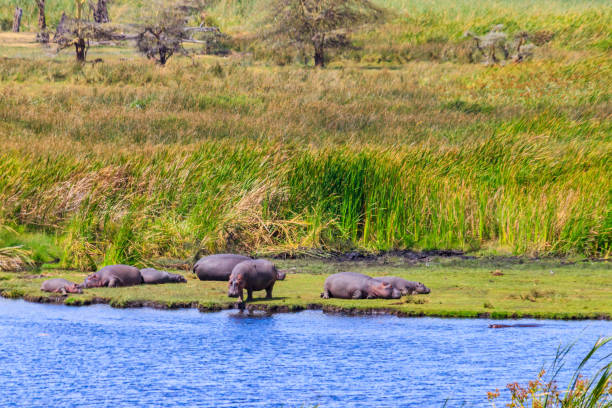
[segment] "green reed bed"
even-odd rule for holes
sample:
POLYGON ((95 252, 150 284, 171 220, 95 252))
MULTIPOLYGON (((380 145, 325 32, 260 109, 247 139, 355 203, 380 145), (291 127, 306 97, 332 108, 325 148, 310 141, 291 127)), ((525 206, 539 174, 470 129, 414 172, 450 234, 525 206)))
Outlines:
POLYGON ((533 149, 516 142, 506 146, 507 151, 526 149, 519 154, 507 154, 499 146, 504 140, 493 139, 456 151, 442 152, 422 147, 391 152, 365 147, 356 152, 348 148, 289 150, 277 144, 265 145, 242 142, 242 146, 223 141, 205 142, 183 148, 171 147, 108 149, 101 152, 75 152, 63 154, 20 149, 0 153, 4 179, 0 186, 4 204, 0 215, 5 222, 30 226, 60 235, 67 263, 91 268, 99 261, 136 263, 160 257, 186 258, 201 247, 211 251, 237 250, 249 252, 286 250, 296 252, 302 247, 347 250, 356 247, 371 250, 387 250, 399 248, 441 248, 476 249, 492 245, 519 253, 535 252, 578 253, 590 256, 606 255, 610 249, 609 213, 603 211, 609 203, 608 191, 601 188, 609 183, 609 165, 571 151, 550 161, 541 158, 549 153, 547 148, 533 149))

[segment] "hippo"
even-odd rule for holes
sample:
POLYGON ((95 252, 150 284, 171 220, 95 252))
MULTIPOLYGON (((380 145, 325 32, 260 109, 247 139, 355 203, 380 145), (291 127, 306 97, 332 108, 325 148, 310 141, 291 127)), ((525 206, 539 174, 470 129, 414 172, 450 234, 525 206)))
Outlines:
POLYGON ((65 279, 57 278, 55 279, 50 279, 43 282, 41 286, 41 291, 59 293, 65 294, 68 293, 83 293, 80 285, 65 279))
POLYGON ((429 294, 430 293, 430 289, 426 287, 423 283, 419 282, 409 281, 399 277, 391 276, 386 276, 382 277, 374 277, 374 279, 383 282, 388 283, 394 287, 392 288, 399 290, 402 295, 429 294))
POLYGON ((391 298, 396 299, 401 297, 401 292, 388 283, 379 281, 363 274, 351 272, 342 272, 331 275, 325 280, 324 287, 324 292, 320 295, 323 298, 364 299, 383 298, 387 299, 391 298))
POLYGON ((512 327, 523 328, 540 327, 543 325, 539 324, 510 324, 512 325, 504 324, 491 324, 487 327, 492 328, 514 328, 512 327))
POLYGON ((201 281, 228 281, 234 267, 238 264, 245 261, 251 260, 252 258, 246 256, 234 254, 216 254, 203 257, 196 262, 193 268, 193 271, 201 281))
POLYGON ((177 274, 168 273, 167 271, 162 271, 151 268, 140 269, 140 271, 144 284, 152 284, 175 283, 186 283, 187 281, 183 275, 177 274))
POLYGON ((83 288, 102 287, 114 287, 139 285, 143 283, 143 279, 139 269, 132 266, 117 264, 119 265, 109 265, 92 274, 88 275, 83 284, 83 288))
POLYGON ((278 277, 278 272, 274 264, 266 260, 260 259, 255 260, 250 260, 241 262, 234 267, 229 278, 228 293, 228 297, 238 297, 243 303, 243 290, 247 289, 247 301, 252 300, 252 292, 266 289, 266 298, 271 298, 273 287, 278 277))

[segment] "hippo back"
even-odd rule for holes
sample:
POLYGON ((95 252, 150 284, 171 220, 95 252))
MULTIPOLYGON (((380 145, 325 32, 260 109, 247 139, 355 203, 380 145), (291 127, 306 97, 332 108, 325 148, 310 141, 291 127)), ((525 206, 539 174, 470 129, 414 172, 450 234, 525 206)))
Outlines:
POLYGON ((352 272, 341 272, 329 276, 324 283, 325 290, 333 297, 340 298, 351 298, 355 292, 360 291, 363 297, 367 296, 370 292, 371 285, 378 283, 368 276, 363 274, 352 272))
POLYGON ((143 280, 139 269, 135 267, 127 265, 118 264, 116 265, 112 265, 106 266, 93 274, 89 275, 84 282, 84 287, 116 286, 129 286, 142 284, 143 280))
POLYGON ((252 260, 249 257, 235 254, 216 254, 214 255, 206 256, 197 261, 193 268, 193 272, 197 275, 200 280, 207 281, 228 281, 234 267, 238 264, 245 261, 252 260))
POLYGON ((262 259, 258 259, 254 260, 250 260, 244 261, 236 265, 230 275, 234 278, 237 274, 242 273, 246 279, 247 285, 251 290, 262 290, 268 287, 276 281, 278 276, 276 268, 273 263, 262 259))
POLYGON ((140 270, 143 280, 144 284, 157 284, 179 282, 186 282, 186 279, 182 275, 178 274, 173 274, 163 271, 157 270, 153 268, 146 268, 140 270))

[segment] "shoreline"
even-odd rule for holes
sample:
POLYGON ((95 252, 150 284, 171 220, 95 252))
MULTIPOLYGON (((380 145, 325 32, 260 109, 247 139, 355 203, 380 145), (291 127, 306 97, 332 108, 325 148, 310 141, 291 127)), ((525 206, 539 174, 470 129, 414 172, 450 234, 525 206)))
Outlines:
POLYGON ((33 303, 60 305, 78 307, 100 304, 122 309, 135 308, 148 308, 162 310, 196 309, 202 313, 209 313, 227 310, 235 310, 260 311, 268 314, 289 313, 295 313, 308 310, 320 310, 327 314, 334 314, 346 316, 371 316, 375 315, 394 316, 402 318, 426 317, 443 318, 482 319, 500 320, 513 319, 562 320, 566 321, 587 320, 599 320, 612 321, 612 316, 606 313, 586 314, 558 313, 533 313, 499 312, 453 311, 446 313, 440 313, 424 311, 415 311, 411 312, 381 307, 372 307, 360 308, 312 303, 305 305, 274 305, 258 303, 248 303, 242 308, 236 303, 216 303, 207 305, 196 302, 174 302, 169 304, 156 301, 142 300, 118 302, 113 299, 96 296, 84 299, 76 298, 69 296, 35 296, 26 294, 19 296, 0 290, 0 297, 11 300, 22 300, 33 303))

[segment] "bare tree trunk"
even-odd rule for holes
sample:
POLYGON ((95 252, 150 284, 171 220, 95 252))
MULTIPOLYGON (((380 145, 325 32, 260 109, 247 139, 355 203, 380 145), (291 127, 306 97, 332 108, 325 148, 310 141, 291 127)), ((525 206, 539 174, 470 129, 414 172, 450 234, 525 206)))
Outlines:
POLYGON ((88 49, 89 45, 87 41, 83 38, 77 38, 75 42, 75 46, 76 58, 78 62, 85 62, 88 49))
POLYGON ((20 30, 20 25, 23 12, 22 8, 16 7, 14 15, 14 17, 12 29, 13 32, 19 32, 20 30))
POLYGON ((94 11, 94 21, 97 23, 108 23, 110 20, 108 14, 107 0, 98 0, 97 4, 94 11))
POLYGON ((39 31, 36 36, 36 41, 43 43, 48 43, 49 39, 49 35, 47 31, 46 21, 45 14, 45 0, 37 0, 37 4, 39 11, 38 25, 39 31))
POLYGON ((316 45, 315 48, 314 59, 315 67, 324 67, 325 62, 324 59, 324 50, 323 46, 319 45, 316 45))

